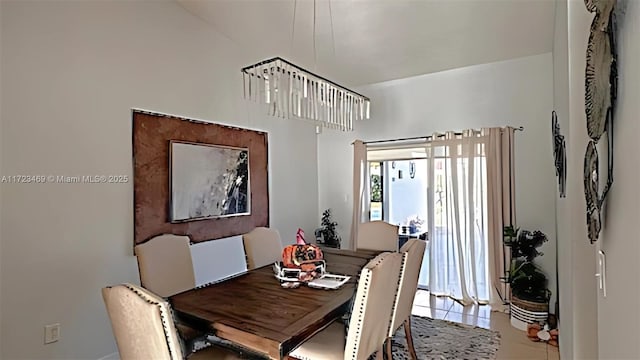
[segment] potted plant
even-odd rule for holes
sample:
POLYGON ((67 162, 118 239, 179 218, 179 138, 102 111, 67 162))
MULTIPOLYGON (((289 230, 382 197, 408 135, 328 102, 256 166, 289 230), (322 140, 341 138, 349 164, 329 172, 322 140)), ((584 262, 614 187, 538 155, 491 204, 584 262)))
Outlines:
POLYGON ((320 236, 322 237, 324 244, 328 247, 340 248, 341 239, 336 230, 337 224, 332 218, 331 209, 327 209, 322 213, 321 226, 319 230, 320 236))
POLYGON ((507 280, 511 288, 511 309, 512 325, 525 330, 528 323, 541 322, 546 322, 548 315, 548 306, 551 293, 547 288, 547 277, 533 261, 536 257, 544 254, 536 249, 548 240, 546 235, 540 231, 532 231, 516 229, 507 225, 504 229, 503 236, 505 245, 511 248, 511 261, 507 276, 507 280), (514 318, 520 322, 514 322, 514 318))

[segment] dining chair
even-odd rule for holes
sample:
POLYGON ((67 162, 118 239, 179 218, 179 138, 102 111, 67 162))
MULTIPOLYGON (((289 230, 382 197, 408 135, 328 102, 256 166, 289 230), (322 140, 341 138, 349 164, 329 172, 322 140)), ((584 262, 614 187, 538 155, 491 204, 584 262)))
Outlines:
POLYGON ((404 260, 401 268, 399 280, 399 288, 395 299, 388 336, 385 342, 385 348, 388 359, 392 359, 392 339, 395 333, 403 323, 410 355, 412 360, 417 360, 411 329, 411 313, 413 303, 417 289, 419 276, 426 246, 426 241, 415 239, 409 239, 400 250, 400 254, 405 254, 404 260))
MULTIPOLYGON (((134 249, 138 262, 141 285, 155 294, 165 298, 196 287, 195 277, 190 246, 190 237, 171 234, 164 234, 152 238, 146 242, 136 246, 134 249)), ((182 339, 189 348, 193 348, 198 342, 207 342, 207 334, 181 323, 176 323, 177 328, 182 339)))
POLYGON ((141 285, 145 288, 162 297, 168 297, 193 288, 196 286, 191 254, 189 237, 170 234, 164 234, 152 238, 146 242, 139 245, 135 246, 134 251, 138 261, 139 270, 141 285))
POLYGON ((313 336, 290 354, 291 357, 302 360, 321 360, 346 359, 357 360, 366 359, 374 353, 379 352, 378 355, 382 355, 382 349, 388 333, 388 329, 397 288, 403 255, 399 253, 382 253, 373 259, 362 269, 354 301, 352 314, 345 339, 345 327, 343 323, 336 321, 323 330, 313 336))
POLYGON ((398 231, 399 227, 383 221, 372 221, 359 224, 358 228, 356 245, 358 250, 367 250, 390 251, 398 251, 398 231))
POLYGON ((102 288, 102 294, 111 323, 119 354, 119 358, 123 360, 153 359, 164 360, 180 360, 189 355, 189 359, 218 359, 223 360, 242 359, 238 354, 217 346, 210 346, 192 354, 186 354, 182 349, 174 322, 170 305, 163 299, 145 289, 132 284, 123 284, 102 288))
POLYGON ((282 260, 282 253, 283 247, 278 230, 272 228, 262 227, 257 227, 250 232, 243 235, 243 241, 247 262, 247 269, 252 269, 261 267, 272 264, 275 262, 282 260))

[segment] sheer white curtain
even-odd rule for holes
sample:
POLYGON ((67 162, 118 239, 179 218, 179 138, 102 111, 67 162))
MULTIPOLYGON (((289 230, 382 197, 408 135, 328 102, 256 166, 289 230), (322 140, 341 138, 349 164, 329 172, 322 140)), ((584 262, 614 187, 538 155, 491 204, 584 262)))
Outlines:
POLYGON ((369 181, 367 155, 367 146, 360 140, 355 140, 353 144, 354 153, 353 182, 353 210, 350 239, 351 239, 350 248, 355 251, 358 248, 357 243, 357 236, 359 224, 369 219, 367 217, 369 209, 369 181))
POLYGON ((429 182, 428 196, 429 206, 429 225, 430 251, 429 288, 432 294, 450 296, 466 304, 477 302, 488 303, 492 297, 488 251, 487 186, 487 171, 485 149, 488 137, 479 132, 470 130, 457 137, 454 133, 447 133, 444 137, 434 136, 432 141, 426 147, 428 160, 429 182))
POLYGON ((353 213, 351 233, 351 248, 355 250, 359 224, 368 220, 370 187, 367 161, 388 161, 413 158, 425 149, 428 165, 428 218, 429 238, 428 253, 420 277, 420 284, 427 285, 433 294, 450 296, 468 304, 474 302, 491 304, 495 310, 509 297, 509 287, 501 281, 509 261, 509 253, 505 254, 502 238, 503 225, 516 225, 515 214, 515 186, 514 127, 476 130, 467 130, 460 135, 450 132, 442 136, 438 134, 426 140, 394 141, 368 146, 358 139, 354 143, 353 213))

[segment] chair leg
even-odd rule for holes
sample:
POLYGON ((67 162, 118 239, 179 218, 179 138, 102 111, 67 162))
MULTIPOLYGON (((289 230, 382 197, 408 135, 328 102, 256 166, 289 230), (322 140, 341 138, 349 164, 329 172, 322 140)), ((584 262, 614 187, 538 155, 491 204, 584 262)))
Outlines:
POLYGON ((391 360, 393 359, 392 354, 392 346, 391 337, 388 337, 385 341, 384 347, 385 347, 386 354, 386 358, 387 360, 391 360))
POLYGON ((413 360, 417 360, 417 356, 415 350, 412 336, 411 327, 411 316, 410 316, 405 320, 404 324, 404 328, 410 355, 411 359, 413 360))

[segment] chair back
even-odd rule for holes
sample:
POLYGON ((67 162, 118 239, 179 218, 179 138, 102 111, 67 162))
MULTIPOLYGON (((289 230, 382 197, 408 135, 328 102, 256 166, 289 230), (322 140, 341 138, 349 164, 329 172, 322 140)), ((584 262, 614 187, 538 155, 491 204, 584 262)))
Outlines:
POLYGON ((143 287, 162 297, 167 297, 196 287, 195 278, 190 247, 190 240, 188 236, 181 236, 170 234, 157 236, 142 244, 135 246, 135 252, 138 262, 141 284, 143 287))
POLYGON ((243 235, 243 240, 244 248, 247 260, 247 268, 250 269, 258 268, 282 260, 282 253, 283 247, 278 230, 272 228, 262 227, 257 227, 250 232, 243 235))
POLYGON ((183 359, 183 355, 169 305, 165 300, 142 288, 132 284, 123 284, 117 286, 102 288, 102 295, 106 306, 119 352, 120 359, 124 360, 147 359, 174 360, 183 359))
POLYGON ((393 308, 393 314, 388 336, 392 338, 395 332, 411 314, 412 306, 417 289, 420 271, 426 246, 426 242, 422 240, 410 239, 403 246, 400 250, 400 254, 404 254, 404 259, 400 273, 400 279, 398 291, 393 308))
POLYGON ((398 226, 382 221, 373 221, 360 224, 359 223, 357 235, 357 249, 384 251, 398 251, 398 226))
POLYGON ((358 284, 348 331, 344 355, 344 359, 358 360, 367 358, 376 351, 381 349, 382 345, 387 337, 388 329, 395 297, 397 290, 400 271, 403 255, 399 253, 383 253, 370 261, 362 270, 358 284))

